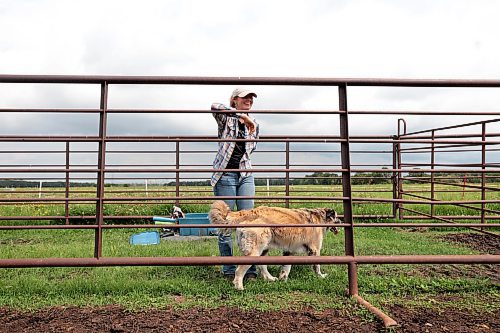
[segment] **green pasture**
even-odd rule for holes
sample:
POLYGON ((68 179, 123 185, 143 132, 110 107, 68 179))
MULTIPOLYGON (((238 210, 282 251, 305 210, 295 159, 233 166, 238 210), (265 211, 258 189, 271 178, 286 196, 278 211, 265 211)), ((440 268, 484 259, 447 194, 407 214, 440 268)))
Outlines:
MULTIPOLYGON (((263 310, 295 307, 312 306, 317 308, 346 306, 347 273, 345 265, 329 265, 322 268, 329 276, 325 279, 318 279, 308 266, 294 266, 287 282, 266 282, 260 279, 246 283, 246 289, 243 293, 233 290, 231 282, 224 280, 217 266, 191 267, 187 266, 70 268, 21 268, 0 270, 0 305, 28 309, 58 305, 92 305, 119 304, 132 308, 173 306, 177 307, 198 306, 214 307, 219 306, 231 306, 259 308, 263 310)), ((410 296, 449 294, 477 300, 477 295, 489 295, 480 306, 493 309, 499 306, 494 297, 500 296, 498 286, 480 274, 482 267, 461 266, 463 270, 477 269, 478 275, 472 279, 468 273, 461 278, 447 276, 445 266, 437 275, 431 276, 422 273, 419 266, 401 265, 360 265, 358 270, 360 295, 368 295, 373 303, 383 305, 387 300, 410 296)), ((93 257, 93 232, 86 230, 11 230, 0 232, 0 255, 1 259, 14 258, 93 257)), ((443 242, 438 239, 438 232, 417 233, 387 228, 356 229, 356 254, 362 255, 445 254, 473 254, 477 252, 467 248, 443 242)), ((139 246, 129 245, 129 237, 138 230, 105 230, 102 256, 111 257, 135 256, 140 257, 175 256, 218 256, 216 237, 186 241, 179 241, 163 239, 159 245, 139 246)), ((343 255, 344 241, 343 233, 336 235, 329 233, 324 242, 323 255, 343 255)), ((270 271, 276 275, 280 267, 271 265, 270 271)), ((270 255, 280 255, 275 251, 270 255)))
MULTIPOLYGON (((293 266, 288 282, 267 282, 259 279, 245 283, 245 292, 233 290, 232 283, 222 278, 219 266, 92 267, 88 268, 26 268, 0 269, 0 305, 24 309, 34 309, 47 306, 92 306, 119 304, 131 309, 172 306, 181 308, 195 306, 207 307, 232 306, 265 310, 308 307, 349 309, 354 307, 353 301, 346 297, 347 270, 345 265, 325 265, 322 270, 329 275, 324 279, 317 278, 309 266, 293 266)), ((438 305, 442 307, 460 307, 493 313, 500 309, 500 289, 498 284, 483 273, 489 269, 486 265, 444 265, 435 270, 423 265, 358 265, 359 293, 371 303, 383 309, 384 305, 396 302, 416 302, 420 305, 437 306, 431 301, 438 295, 450 295, 450 301, 438 305)), ((94 230, 0 230, 0 259, 35 258, 94 257, 94 230)), ((457 230, 426 229, 419 232, 411 232, 402 228, 355 228, 355 250, 357 255, 440 255, 479 254, 470 248, 441 240, 440 236, 457 230)), ((218 256, 216 237, 184 241, 162 239, 159 245, 137 246, 128 244, 130 236, 145 229, 111 229, 103 231, 103 257, 159 257, 218 256)), ((170 203, 152 203, 143 205, 111 205, 105 209, 115 215, 169 215, 170 203)), ((50 205, 17 204, 0 206, 0 216, 40 215, 60 215, 62 206, 50 205)), ((342 230, 339 235, 328 234, 325 238, 322 255, 344 256, 344 234, 342 230)), ((354 214, 391 214, 392 204, 360 204, 354 206, 354 214)), ((379 189, 387 192, 368 192, 366 186, 355 189, 354 197, 392 197, 389 185, 368 186, 369 190, 379 189)), ((302 186, 300 195, 341 196, 332 186, 302 186), (333 190, 329 194, 319 190, 333 190)), ((204 212, 208 211, 208 202, 181 206, 187 212, 204 212)), ((342 211, 342 201, 302 204, 308 206, 328 205, 342 211)), ((76 205, 70 209, 92 212, 92 205, 76 205)), ((25 224, 29 222, 3 220, 1 225, 25 224)), ((284 188, 275 187, 270 195, 282 195, 284 188)), ((477 199, 478 193, 464 193, 465 198, 477 199)), ((279 266, 270 266, 270 272, 277 275, 279 266)), ((463 193, 457 192, 454 197, 461 199, 463 193)), ((259 192, 264 200, 267 192, 259 192)), ((460 212, 450 210, 449 216, 460 212)), ((129 193, 143 197, 144 193, 129 193)), ((451 193, 442 193, 444 199, 451 193)), ((423 204, 421 209, 430 209, 423 204)), ((281 255, 278 251, 270 255, 281 255)), ((444 211, 446 207, 436 206, 444 211)))
MULTIPOLYGON (((174 200, 169 198, 175 196, 175 187, 169 186, 150 185, 147 190, 144 186, 110 186, 105 187, 105 199, 130 198, 131 202, 118 201, 104 203, 104 214, 111 216, 168 216, 171 212, 174 200)), ((290 199, 289 207, 294 208, 306 207, 310 208, 321 207, 330 207, 342 213, 342 187, 338 185, 295 185, 290 187, 290 197, 312 197, 307 200, 290 199), (331 200, 315 199, 315 197, 332 198, 331 200)), ((38 203, 25 202, 0 206, 0 216, 64 216, 65 209, 64 204, 38 203)), ((436 186, 434 200, 449 201, 457 200, 464 201, 481 199, 481 193, 459 186, 436 186)), ((393 199, 392 184, 376 184, 372 185, 352 185, 352 197, 360 199, 393 199)), ((0 193, 0 198, 14 199, 19 198, 64 198, 64 189, 53 189, 45 188, 40 194, 36 188, 19 188, 0 193)), ((358 200, 353 203, 353 211, 355 215, 393 215, 392 203, 371 202, 358 200)), ((259 198, 257 205, 285 206, 285 200, 273 200, 268 197, 285 196, 285 186, 258 186, 256 191, 259 198)), ((480 208, 480 204, 468 204, 469 208, 452 205, 435 205, 435 215, 479 215, 478 210, 470 207, 480 208)), ((407 194, 402 199, 421 201, 425 200, 418 197, 430 198, 430 185, 405 184, 404 189, 407 194)), ((69 216, 95 216, 95 203, 69 203, 69 216)), ((186 200, 179 203, 184 212, 208 212, 211 200, 186 200)), ((185 197, 212 196, 212 191, 210 187, 197 186, 181 186, 180 195, 185 197)), ((95 198, 96 189, 91 187, 71 188, 69 198, 95 198)), ((431 210, 430 204, 411 203, 403 206, 428 214, 431 210)), ((488 191, 486 195, 486 199, 494 200, 499 198, 498 192, 488 191)), ((484 207, 493 210, 500 210, 500 203, 489 203, 484 207)), ((500 183, 494 183, 487 186, 500 188, 500 183)), ((140 219, 131 221, 137 223, 148 223, 140 219)), ((39 219, 38 223, 51 223, 39 219)), ((78 219, 71 223, 79 224, 78 219)), ((412 212, 405 212, 409 217, 412 212)))

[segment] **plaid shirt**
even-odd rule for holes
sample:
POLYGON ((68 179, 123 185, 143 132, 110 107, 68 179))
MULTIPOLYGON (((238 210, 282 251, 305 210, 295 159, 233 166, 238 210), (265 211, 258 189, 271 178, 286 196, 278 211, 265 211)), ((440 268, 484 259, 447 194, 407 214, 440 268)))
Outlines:
MULTIPOLYGON (((239 113, 232 114, 226 113, 213 112, 212 114, 216 120, 218 125, 218 139, 237 139, 238 132, 239 113)), ((213 164, 213 169, 225 169, 230 159, 236 145, 236 141, 221 141, 213 164)), ((250 154, 256 149, 256 142, 245 142, 245 152, 240 162, 239 169, 252 169, 250 154)), ((256 125, 255 133, 249 134, 247 126, 245 126, 244 139, 257 139, 259 132, 259 126, 255 120, 253 120, 256 125)), ((211 185, 214 187, 224 172, 214 172, 211 178, 211 185)), ((213 103, 210 110, 232 110, 231 108, 219 103, 213 103)), ((251 174, 250 172, 240 172, 240 178, 251 174)))

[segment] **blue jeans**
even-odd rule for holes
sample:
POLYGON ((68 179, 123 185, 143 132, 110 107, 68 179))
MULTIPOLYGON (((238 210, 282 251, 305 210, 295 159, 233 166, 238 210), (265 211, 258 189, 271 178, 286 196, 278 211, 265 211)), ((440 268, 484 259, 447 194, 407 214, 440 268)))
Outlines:
MULTIPOLYGON (((219 180, 214 188, 214 196, 255 196, 255 185, 253 176, 251 175, 244 177, 240 180, 240 172, 225 172, 219 180)), ((220 234, 218 237, 218 244, 221 257, 222 256, 233 256, 233 247, 231 235, 224 235, 220 234)), ((254 207, 254 199, 226 199, 225 201, 233 212, 236 203, 237 211, 251 209, 254 207)), ((236 269, 236 265, 223 265, 222 270, 223 274, 234 274, 236 269)), ((252 265, 246 274, 251 273, 256 274, 256 266, 252 265)))

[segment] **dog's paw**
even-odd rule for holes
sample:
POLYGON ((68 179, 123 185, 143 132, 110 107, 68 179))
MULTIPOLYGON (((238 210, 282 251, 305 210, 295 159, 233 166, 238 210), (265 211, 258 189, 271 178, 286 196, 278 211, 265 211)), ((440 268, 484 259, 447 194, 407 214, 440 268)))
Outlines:
POLYGON ((278 278, 271 275, 265 276, 263 274, 263 278, 264 280, 273 282, 278 280, 278 278))
POLYGON ((234 281, 233 283, 236 290, 243 291, 244 289, 243 285, 244 284, 240 283, 234 281))
POLYGON ((279 280, 286 281, 287 281, 288 277, 288 274, 287 274, 283 272, 281 272, 279 276, 279 280))
POLYGON ((325 278, 329 275, 326 273, 320 273, 317 275, 321 278, 325 278))

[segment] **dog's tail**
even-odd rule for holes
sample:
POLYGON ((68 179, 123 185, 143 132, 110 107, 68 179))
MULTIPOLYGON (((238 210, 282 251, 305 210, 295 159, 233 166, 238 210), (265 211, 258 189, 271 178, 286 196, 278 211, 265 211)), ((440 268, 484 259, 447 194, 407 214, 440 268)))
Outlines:
MULTIPOLYGON (((224 201, 218 200, 213 203, 209 212, 208 217, 212 224, 228 224, 232 223, 226 218, 231 211, 229 207, 224 201)), ((219 234, 231 234, 232 230, 231 228, 219 228, 218 231, 219 234)))

